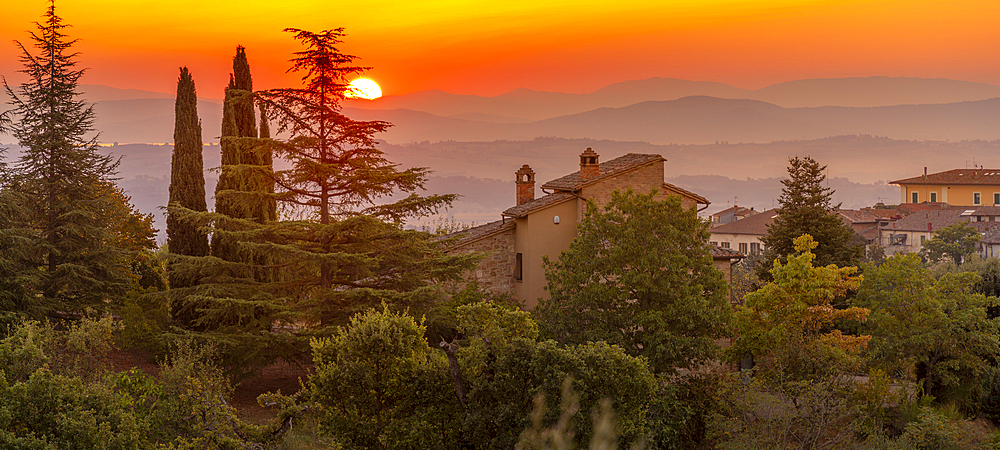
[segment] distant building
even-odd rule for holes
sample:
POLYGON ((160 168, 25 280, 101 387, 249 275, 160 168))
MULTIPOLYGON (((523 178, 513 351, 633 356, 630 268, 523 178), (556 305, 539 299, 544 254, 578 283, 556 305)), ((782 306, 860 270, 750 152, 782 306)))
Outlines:
POLYGON ((708 217, 713 227, 746 218, 750 216, 760 213, 752 208, 754 207, 748 208, 738 206, 734 206, 713 214, 708 217))
POLYGON ((1000 169, 985 169, 981 168, 967 169, 956 169, 943 172, 928 174, 924 167, 924 175, 916 177, 892 181, 891 184, 900 185, 901 204, 916 204, 925 202, 936 203, 945 203, 958 206, 1000 206, 1000 169))
POLYGON ((717 226, 710 229, 711 237, 709 242, 720 247, 733 249, 745 255, 761 253, 766 249, 761 239, 769 234, 768 227, 777 215, 776 209, 770 209, 747 217, 743 219, 717 226))
MULTIPOLYGON (((899 253, 915 253, 921 250, 925 242, 933 237, 933 233, 942 228, 964 222, 976 229, 986 238, 994 231, 1000 227, 1000 207, 991 206, 978 208, 952 207, 945 205, 943 209, 925 210, 917 211, 881 228, 879 241, 884 248, 887 257, 899 253)), ((993 247, 984 247, 981 243, 981 252, 988 257, 993 247)))
MULTIPOLYGON (((709 201, 700 195, 664 182, 664 157, 654 154, 628 154, 600 164, 598 153, 589 148, 580 155, 580 171, 549 181, 542 185, 542 190, 550 192, 539 198, 534 198, 535 186, 534 171, 525 164, 516 173, 516 205, 504 211, 501 220, 457 233, 458 241, 451 252, 484 251, 490 254, 472 274, 472 279, 491 292, 508 294, 521 301, 530 309, 536 305, 538 298, 548 298, 542 258, 557 259, 577 235, 577 224, 582 221, 588 200, 592 200, 599 206, 605 206, 614 190, 624 190, 630 187, 639 192, 647 193, 657 188, 661 197, 680 195, 683 207, 708 206, 709 201)), ((712 255, 715 267, 719 268, 729 280, 731 263, 743 257, 733 249, 713 248, 712 255)))

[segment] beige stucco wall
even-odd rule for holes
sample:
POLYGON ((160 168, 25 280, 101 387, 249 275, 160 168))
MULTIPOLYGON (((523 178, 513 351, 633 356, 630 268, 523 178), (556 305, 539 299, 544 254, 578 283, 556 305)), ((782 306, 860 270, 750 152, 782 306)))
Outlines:
POLYGON ((515 253, 522 253, 522 280, 514 283, 515 297, 524 303, 527 309, 533 309, 537 304, 539 298, 548 298, 548 292, 544 289, 547 284, 543 266, 543 257, 547 256, 552 260, 557 260, 562 251, 568 249, 572 240, 576 237, 578 212, 581 201, 574 199, 532 213, 522 219, 517 219, 515 231, 515 253), (561 223, 555 224, 553 218, 558 215, 561 223))
POLYGON ((974 202, 974 193, 981 193, 980 205, 985 206, 1000 205, 1000 203, 994 203, 994 194, 1000 194, 1000 185, 900 185, 901 203, 912 203, 912 193, 916 192, 918 196, 918 203, 931 201, 929 196, 932 192, 937 194, 937 201, 959 206, 977 206, 974 202))
POLYGON ((764 245, 761 240, 762 236, 746 234, 738 234, 718 233, 712 232, 710 228, 710 237, 709 241, 717 244, 723 247, 727 246, 722 243, 727 243, 729 244, 728 248, 742 252, 746 254, 750 252, 751 243, 759 243, 762 251, 765 249, 764 245), (741 250, 740 243, 746 244, 747 250, 741 250))
POLYGON ((880 230, 879 242, 884 249, 886 256, 891 256, 898 253, 914 253, 919 252, 922 248, 923 242, 932 238, 932 232, 922 231, 911 231, 895 230, 888 228, 880 230), (906 245, 890 245, 891 240, 889 235, 898 235, 901 234, 906 234, 906 245))

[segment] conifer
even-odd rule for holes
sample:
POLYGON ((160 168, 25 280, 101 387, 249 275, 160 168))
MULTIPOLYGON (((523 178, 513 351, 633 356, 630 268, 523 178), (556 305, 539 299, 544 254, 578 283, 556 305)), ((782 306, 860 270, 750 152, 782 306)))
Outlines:
POLYGON ((38 54, 32 54, 24 44, 17 43, 22 52, 23 72, 30 78, 16 90, 4 83, 14 109, 5 113, 12 132, 25 150, 13 169, 30 223, 38 232, 24 253, 39 273, 39 297, 35 308, 50 316, 81 312, 86 308, 103 309, 109 304, 108 300, 122 297, 127 282, 119 253, 115 247, 108 245, 111 235, 107 225, 101 218, 111 199, 103 195, 105 182, 115 176, 118 161, 110 156, 100 154, 93 131, 94 111, 79 96, 76 84, 85 71, 77 68, 76 53, 71 50, 76 41, 63 34, 68 26, 56 15, 54 3, 50 3, 43 20, 30 35, 38 54))
POLYGON ((813 252, 817 266, 835 264, 840 267, 857 266, 863 251, 863 241, 856 240, 856 233, 835 214, 840 205, 832 205, 833 190, 823 185, 825 168, 809 156, 790 158, 788 168, 789 178, 782 180, 783 187, 779 202, 778 214, 768 229, 768 236, 761 238, 767 249, 767 255, 757 274, 764 280, 770 280, 770 270, 776 257, 784 262, 788 256, 795 253, 794 240, 804 234, 810 234, 819 245, 813 252))
MULTIPOLYGON (((181 67, 178 81, 175 108, 174 146, 171 164, 171 181, 169 189, 169 205, 177 205, 195 211, 207 211, 202 149, 203 143, 201 124, 197 113, 197 99, 194 81, 187 67, 181 67)), ((174 214, 167 214, 167 242, 169 251, 174 254, 193 256, 207 256, 209 252, 207 235, 199 231, 194 224, 182 222, 174 214)), ((171 276, 170 280, 171 286, 181 287, 189 285, 192 280, 184 280, 171 276)))

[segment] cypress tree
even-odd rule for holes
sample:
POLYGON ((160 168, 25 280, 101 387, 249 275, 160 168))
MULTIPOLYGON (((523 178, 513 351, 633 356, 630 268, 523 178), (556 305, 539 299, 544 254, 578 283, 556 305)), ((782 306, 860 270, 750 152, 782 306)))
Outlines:
MULTIPOLYGON (((171 181, 169 189, 169 205, 180 206, 193 211, 202 212, 207 211, 202 149, 203 144, 201 124, 197 112, 197 99, 194 81, 186 67, 181 67, 178 81, 175 108, 174 146, 171 164, 171 181)), ((174 214, 167 214, 167 242, 169 251, 174 254, 193 256, 207 256, 209 252, 207 235, 199 231, 197 226, 189 221, 182 221, 174 214)), ((172 287, 188 286, 194 280, 184 280, 171 274, 170 283, 172 287)))
MULTIPOLYGON (((260 223, 276 220, 276 211, 273 198, 273 187, 269 190, 271 175, 271 160, 266 141, 258 138, 254 108, 254 96, 250 69, 244 48, 240 45, 233 60, 233 72, 225 92, 221 143, 222 155, 220 178, 216 188, 216 212, 235 219, 250 219, 260 223)), ((248 261, 254 258, 221 233, 215 233, 212 240, 212 254, 225 260, 235 262, 248 261)), ((267 120, 262 116, 262 124, 267 120)))
POLYGON ((14 109, 4 114, 16 116, 19 120, 9 122, 12 133, 25 150, 13 170, 28 218, 37 232, 36 237, 26 244, 31 265, 37 268, 39 275, 37 309, 51 316, 80 312, 87 308, 106 309, 109 299, 121 298, 127 282, 120 252, 109 243, 112 237, 102 213, 113 201, 103 194, 106 182, 114 177, 118 162, 112 157, 99 154, 96 137, 92 137, 94 112, 79 96, 76 84, 85 71, 77 68, 76 54, 70 49, 76 41, 63 34, 66 26, 55 12, 54 3, 50 3, 43 20, 30 35, 39 54, 34 55, 19 41, 25 73, 30 78, 16 91, 4 83, 14 109))

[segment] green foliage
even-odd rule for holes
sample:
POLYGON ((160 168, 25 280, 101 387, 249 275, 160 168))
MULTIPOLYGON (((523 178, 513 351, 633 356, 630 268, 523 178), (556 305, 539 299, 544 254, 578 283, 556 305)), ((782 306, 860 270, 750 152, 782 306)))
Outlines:
POLYGON ((718 441, 717 449, 796 449, 851 448, 858 430, 856 421, 857 407, 852 398, 852 382, 840 377, 830 377, 810 380, 791 381, 774 378, 757 378, 748 383, 736 382, 730 384, 721 401, 722 411, 711 424, 713 437, 718 441))
MULTIPOLYGON (((187 67, 181 67, 179 76, 175 104, 174 146, 171 161, 171 179, 168 204, 174 204, 193 211, 207 212, 202 149, 203 143, 201 124, 197 112, 197 100, 194 81, 187 67)), ((179 220, 174 214, 167 214, 167 246, 172 253, 193 256, 207 256, 209 252, 208 236, 192 223, 179 220)), ((171 273, 170 287, 183 287, 192 285, 197 280, 188 280, 175 276, 171 273)), ((190 321, 182 319, 183 323, 190 321)))
POLYGON ((355 316, 346 327, 330 338, 314 340, 312 344, 317 372, 310 380, 310 388, 315 402, 323 407, 322 430, 347 448, 379 449, 384 448, 457 448, 461 408, 456 401, 444 355, 428 346, 423 336, 424 328, 407 315, 394 313, 383 307, 382 311, 372 310, 355 316))
POLYGON ((867 265, 864 269, 866 277, 851 304, 872 310, 869 318, 862 328, 873 337, 868 351, 872 360, 890 370, 913 368, 924 385, 924 392, 945 400, 950 397, 963 402, 973 401, 978 395, 978 381, 988 367, 988 361, 998 356, 998 322, 987 317, 987 307, 993 303, 981 294, 972 292, 979 276, 971 272, 946 274, 935 281, 916 255, 895 255, 878 267, 867 265))
POLYGON ((808 156, 801 158, 797 157, 790 158, 788 168, 789 178, 782 180, 783 187, 779 202, 778 215, 768 227, 768 235, 761 239, 767 248, 766 257, 757 274, 764 280, 770 280, 769 272, 775 259, 785 260, 787 256, 795 253, 794 240, 804 234, 810 234, 819 245, 814 251, 817 266, 836 265, 840 267, 857 266, 863 253, 863 241, 858 241, 852 228, 843 222, 838 215, 831 213, 837 208, 830 203, 834 191, 824 186, 825 176, 823 172, 826 168, 808 156))
MULTIPOLYGON (((633 441, 647 433, 646 410, 656 386, 655 378, 643 359, 627 355, 622 349, 603 342, 589 343, 577 346, 563 346, 552 340, 539 342, 515 337, 505 350, 497 349, 486 361, 486 367, 470 377, 469 410, 465 424, 466 438, 484 448, 500 449, 511 448, 518 442, 521 431, 529 426, 528 418, 533 406, 531 399, 540 393, 551 402, 563 401, 561 396, 563 381, 568 377, 572 379, 572 389, 579 397, 580 410, 572 416, 572 424, 581 446, 587 446, 594 432, 590 418, 599 407, 601 399, 608 398, 617 413, 614 422, 621 443, 633 441)), ((550 410, 541 421, 545 428, 559 421, 559 411, 550 410)))
POLYGON ((921 407, 916 420, 906 425, 903 435, 893 443, 893 448, 920 450, 958 450, 972 448, 972 445, 959 427, 936 409, 929 407, 921 407))
POLYGON ((924 242, 920 253, 927 261, 936 262, 942 259, 947 258, 959 265, 972 254, 976 251, 976 247, 982 236, 976 229, 966 222, 961 222, 936 230, 930 240, 924 242))
POLYGON ((732 373, 697 373, 675 379, 667 379, 661 376, 658 382, 658 388, 653 396, 647 416, 649 430, 648 447, 654 449, 690 449, 705 445, 708 439, 709 427, 714 415, 723 410, 722 394, 733 381, 732 373))
POLYGON ((693 368, 712 359, 718 349, 713 341, 729 333, 730 310, 727 305, 727 287, 723 274, 713 267, 708 240, 708 224, 698 218, 694 208, 684 209, 678 195, 657 201, 654 193, 640 194, 630 190, 624 192, 616 191, 602 211, 590 203, 576 238, 556 262, 545 260, 550 299, 541 301, 536 311, 544 334, 567 343, 578 344, 601 341, 620 346, 630 354, 647 358, 656 371, 672 371, 678 368, 693 368))
POLYGON ((795 240, 797 254, 788 256, 786 265, 776 260, 771 272, 773 281, 745 297, 745 304, 738 307, 735 324, 738 337, 726 353, 731 361, 738 361, 748 354, 758 357, 768 356, 772 359, 765 366, 766 372, 777 376, 804 379, 820 374, 837 373, 858 366, 857 354, 867 343, 870 337, 846 335, 831 326, 837 321, 847 319, 863 320, 868 314, 868 309, 857 307, 837 309, 832 306, 834 299, 857 287, 862 278, 854 275, 856 267, 839 268, 834 265, 819 268, 813 265, 815 255, 811 252, 819 245, 808 235, 803 235, 795 240))

